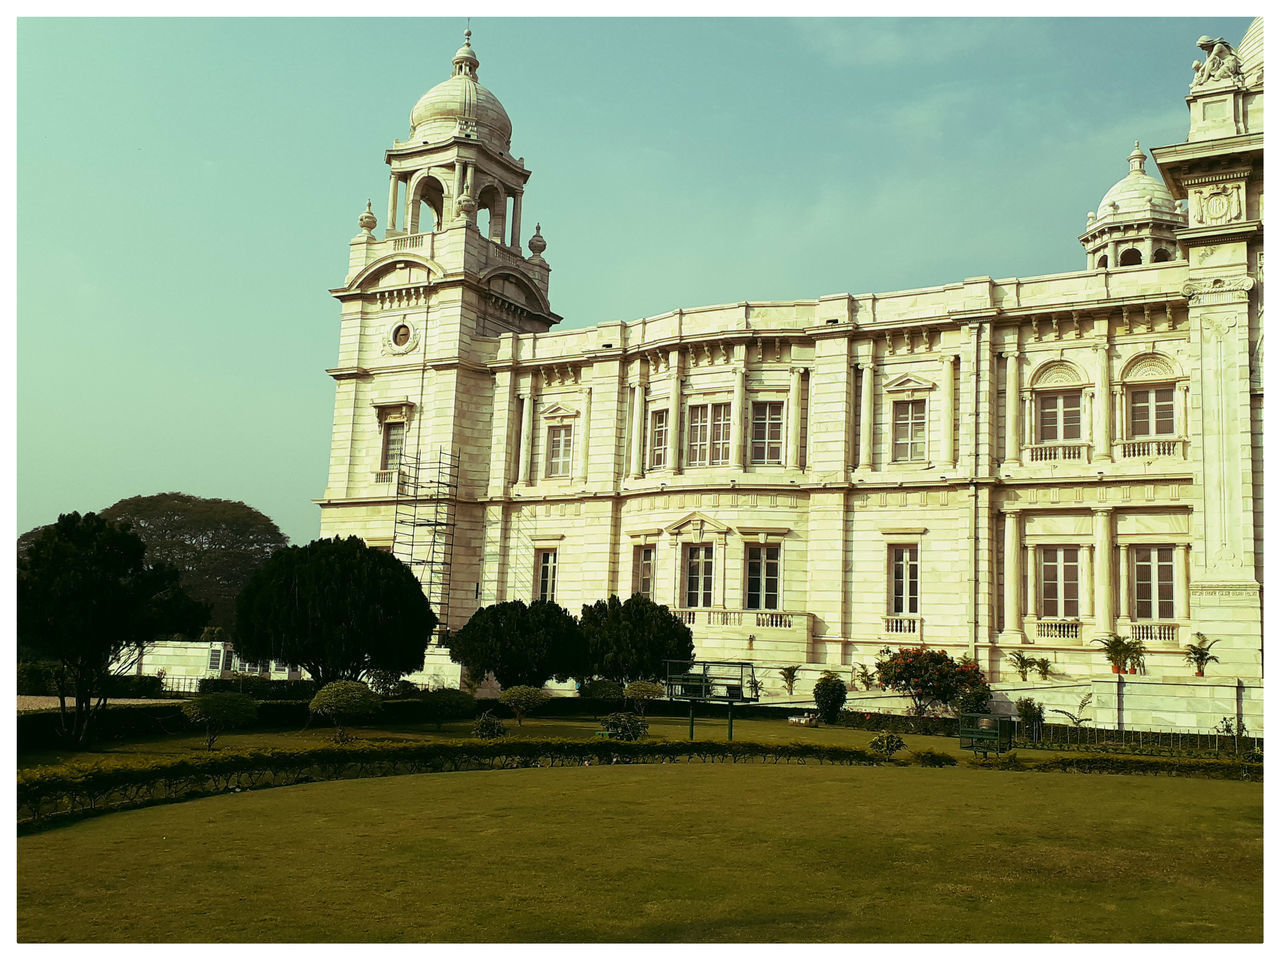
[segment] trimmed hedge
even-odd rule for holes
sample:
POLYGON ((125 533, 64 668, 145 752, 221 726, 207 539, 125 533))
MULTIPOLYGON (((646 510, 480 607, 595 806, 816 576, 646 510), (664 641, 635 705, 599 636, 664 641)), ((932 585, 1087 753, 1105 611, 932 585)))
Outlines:
MULTIPOLYGON (((18 695, 33 696, 58 696, 54 674, 60 665, 52 661, 20 662, 16 667, 16 682, 18 695)), ((157 676, 128 674, 109 676, 104 686, 107 698, 150 698, 157 699, 163 696, 163 679, 157 676)))
POLYGON ((221 693, 226 692, 243 693, 257 700, 309 700, 318 692, 314 681, 309 679, 275 679, 249 674, 228 678, 202 678, 199 682, 198 693, 221 693))
MULTIPOLYGON (((361 742, 310 748, 226 750, 179 759, 151 760, 136 758, 33 768, 19 771, 17 779, 18 829, 29 830, 91 812, 175 801, 229 791, 288 785, 303 782, 418 773, 504 768, 689 762, 782 762, 904 766, 908 762, 887 760, 862 749, 812 744, 769 744, 735 741, 673 741, 527 740, 505 739, 486 741, 361 742)), ((1131 758, 1079 755, 1024 762, 1014 753, 995 759, 968 763, 990 769, 1140 774, 1262 780, 1262 765, 1218 760, 1165 758, 1131 758)), ((917 764, 936 766, 941 756, 924 750, 911 756, 917 764)))
POLYGON ((874 731, 902 734, 914 734, 953 737, 957 735, 958 718, 950 717, 924 716, 920 717, 889 714, 843 709, 835 725, 874 731))

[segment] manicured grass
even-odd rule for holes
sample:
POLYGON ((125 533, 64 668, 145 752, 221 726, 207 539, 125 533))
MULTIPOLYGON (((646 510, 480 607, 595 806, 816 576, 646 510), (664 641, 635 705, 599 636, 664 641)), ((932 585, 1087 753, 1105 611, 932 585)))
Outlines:
POLYGON ((1262 792, 1258 784, 1203 780, 886 767, 684 763, 508 770, 331 782, 243 793, 111 814, 17 840, 19 941, 975 941, 1090 941, 1259 942, 1262 935, 1262 792))
MULTIPOLYGON (((94 760, 123 756, 178 757, 206 750, 203 738, 195 734, 106 744, 87 751, 49 750, 24 751, 18 755, 18 768, 72 761, 90 762, 94 760)), ((776 719, 734 719, 734 739, 767 743, 805 742, 865 748, 876 732, 844 727, 801 727, 776 719)), ((330 742, 334 728, 319 724, 305 730, 257 731, 222 735, 216 744, 220 748, 249 748, 318 746, 330 742)), ((546 737, 589 740, 602 727, 590 717, 560 719, 528 717, 520 727, 513 720, 505 721, 509 735, 533 738, 546 737)), ((412 740, 469 737, 471 723, 449 723, 438 733, 433 725, 352 728, 352 733, 364 740, 412 740)), ((970 757, 970 752, 960 750, 955 737, 916 736, 902 735, 908 750, 930 749, 970 757)), ((652 737, 674 740, 688 740, 688 718, 650 717, 650 733, 652 737)), ((698 740, 719 740, 727 737, 727 722, 722 718, 707 719, 697 718, 694 734, 698 740)))

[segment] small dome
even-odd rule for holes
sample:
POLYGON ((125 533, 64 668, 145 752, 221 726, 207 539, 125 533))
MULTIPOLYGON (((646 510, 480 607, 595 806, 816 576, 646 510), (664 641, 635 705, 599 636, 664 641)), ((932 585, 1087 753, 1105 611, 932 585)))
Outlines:
POLYGON ((1241 62, 1241 71, 1247 81, 1253 82, 1255 73, 1261 70, 1263 63, 1263 18, 1255 18, 1244 35, 1237 49, 1237 54, 1241 62))
POLYGON ((470 44, 470 31, 466 31, 465 44, 455 53, 453 75, 424 94, 413 108, 410 115, 411 129, 409 140, 415 142, 444 140, 456 135, 471 136, 502 152, 510 150, 511 122, 508 115, 494 94, 477 82, 476 75, 479 62, 470 44))
POLYGON ((1109 189, 1098 204, 1097 217, 1099 221, 1114 217, 1127 218, 1135 216, 1164 215, 1171 218, 1176 215, 1177 208, 1174 199, 1163 182, 1145 174, 1145 154, 1135 140, 1133 152, 1129 156, 1130 170, 1128 175, 1109 189))

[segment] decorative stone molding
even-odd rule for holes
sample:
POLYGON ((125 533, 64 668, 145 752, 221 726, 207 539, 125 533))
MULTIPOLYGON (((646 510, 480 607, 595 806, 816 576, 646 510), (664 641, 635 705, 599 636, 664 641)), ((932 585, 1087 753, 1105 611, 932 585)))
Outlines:
POLYGON ((1121 379, 1127 383, 1154 381, 1167 381, 1181 378, 1170 362, 1165 358, 1157 354, 1147 353, 1132 359, 1126 367, 1122 375, 1121 379))
POLYGON ((539 412, 539 418, 544 421, 559 423, 563 423, 575 419, 579 416, 579 412, 558 403, 553 403, 539 412))
POLYGON ((1248 300, 1249 292, 1255 285, 1254 279, 1247 276, 1234 276, 1236 277, 1189 280, 1181 287, 1181 293, 1195 305, 1244 302, 1248 300))
POLYGON ((417 406, 405 397, 391 400, 376 400, 371 403, 376 412, 379 430, 389 421, 411 423, 417 406))
POLYGON ((411 352, 419 345, 421 334, 418 325, 412 322, 407 317, 403 316, 390 322, 387 327, 383 341, 383 352, 395 355, 403 355, 411 352))
POLYGON ((1031 386, 1036 389, 1044 389, 1083 385, 1086 381, 1074 364, 1064 360, 1055 360, 1049 362, 1040 368, 1031 378, 1031 386))

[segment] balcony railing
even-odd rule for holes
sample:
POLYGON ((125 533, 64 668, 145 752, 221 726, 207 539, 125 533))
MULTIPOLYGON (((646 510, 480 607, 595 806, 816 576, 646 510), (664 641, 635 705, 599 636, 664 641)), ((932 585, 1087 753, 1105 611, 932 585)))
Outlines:
POLYGON ((677 608, 671 611, 687 625, 692 626, 700 624, 711 627, 740 627, 745 625, 753 628, 790 630, 803 620, 805 615, 784 611, 747 610, 711 608, 677 608))
POLYGON ((1130 634, 1132 639, 1148 644, 1174 645, 1178 643, 1179 624, 1168 622, 1144 622, 1131 623, 1130 634))
POLYGON ((1090 444, 1078 442, 1063 442, 1059 443, 1041 443, 1027 446, 1028 458, 1030 462, 1063 461, 1089 462, 1090 444))
POLYGON ((1079 640, 1081 633, 1081 621, 1072 619, 1043 618, 1036 620, 1035 629, 1036 639, 1059 640, 1079 640))
POLYGON ((376 484, 389 484, 395 482, 396 476, 398 471, 394 470, 382 470, 374 472, 374 478, 373 482, 376 484))
POLYGON ((1143 439, 1122 441, 1116 445, 1121 459, 1149 459, 1159 457, 1185 458, 1185 452, 1186 440, 1181 438, 1170 438, 1166 439, 1143 439))
POLYGON ((884 633, 896 636, 908 635, 913 636, 919 636, 923 620, 917 615, 889 615, 884 617, 884 633))
POLYGON ((430 234, 417 233, 417 234, 406 235, 395 237, 393 241, 393 251, 402 251, 412 249, 417 249, 423 246, 424 241, 430 234))

